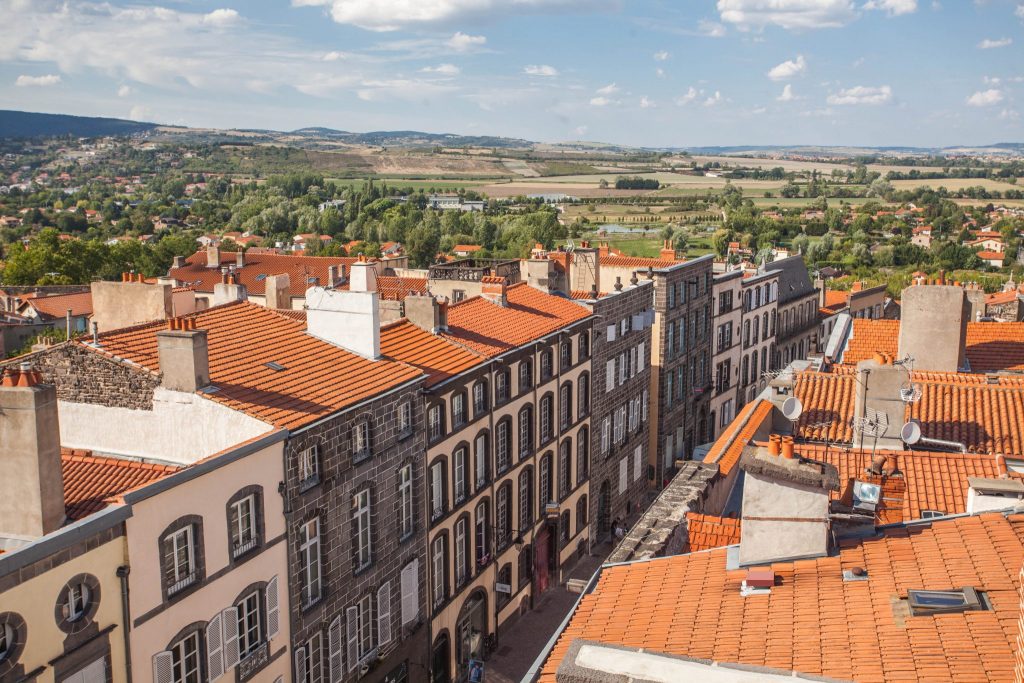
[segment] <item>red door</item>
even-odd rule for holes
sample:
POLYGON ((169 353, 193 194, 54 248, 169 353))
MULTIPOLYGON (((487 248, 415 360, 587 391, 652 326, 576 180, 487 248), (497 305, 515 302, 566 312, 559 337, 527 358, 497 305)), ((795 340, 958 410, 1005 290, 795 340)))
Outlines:
POLYGON ((544 526, 541 532, 536 536, 534 546, 534 596, 539 595, 547 590, 549 581, 549 562, 550 544, 549 542, 550 532, 547 526, 544 526))

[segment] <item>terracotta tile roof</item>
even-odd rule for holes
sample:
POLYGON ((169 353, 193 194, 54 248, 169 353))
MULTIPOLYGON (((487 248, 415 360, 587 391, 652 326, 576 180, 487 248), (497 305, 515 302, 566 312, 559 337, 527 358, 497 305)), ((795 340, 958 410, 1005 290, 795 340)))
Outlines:
POLYGON ((836 290, 826 290, 824 297, 824 305, 820 307, 822 311, 827 311, 831 315, 848 306, 850 293, 846 291, 836 290))
POLYGON ((459 245, 455 245, 452 249, 453 252, 466 252, 466 253, 479 251, 483 249, 483 247, 479 245, 467 245, 461 244, 459 245))
MULTIPOLYGON (((912 373, 912 381, 920 385, 922 392, 920 402, 909 404, 905 417, 919 419, 924 437, 961 442, 972 452, 1024 456, 1024 378, 1000 377, 997 383, 989 384, 984 376, 959 373, 912 373)), ((851 423, 854 411, 856 381, 852 372, 825 373, 803 372, 797 374, 794 395, 800 398, 805 409, 798 422, 798 437, 808 440, 850 443, 853 438, 851 423)))
POLYGON ((737 465, 744 449, 751 441, 761 425, 770 415, 773 408, 771 402, 758 399, 745 406, 729 425, 726 430, 715 442, 705 458, 705 462, 719 464, 719 471, 726 476, 737 465))
POLYGON ((67 309, 71 308, 73 316, 89 316, 93 311, 91 293, 87 291, 77 293, 47 296, 37 296, 32 298, 27 302, 30 307, 36 310, 43 320, 60 319, 66 317, 67 309))
POLYGON ((1000 262, 1004 259, 1005 255, 1003 252, 993 251, 987 250, 977 251, 977 255, 980 259, 987 260, 999 260, 1000 262))
POLYGON ((428 386, 438 383, 482 363, 485 358, 443 337, 431 334, 406 320, 402 320, 381 328, 381 353, 387 357, 418 368, 426 373, 428 386))
MULTIPOLYGON (((240 284, 245 285, 250 295, 265 296, 265 275, 289 274, 289 294, 294 297, 303 297, 309 286, 309 278, 318 278, 322 286, 328 284, 328 267, 343 264, 347 275, 351 266, 358 259, 347 257, 296 256, 268 253, 264 250, 249 249, 245 254, 245 266, 235 271, 238 275, 240 284)), ((221 281, 220 269, 207 268, 207 254, 204 248, 190 256, 183 267, 170 269, 169 275, 185 285, 194 287, 196 291, 212 293, 215 285, 221 281)), ((233 266, 236 262, 236 252, 220 252, 220 260, 223 266, 233 266)))
POLYGON ((448 331, 442 335, 487 357, 494 357, 534 340, 541 338, 571 324, 590 317, 591 313, 583 306, 565 298, 547 294, 524 283, 518 283, 507 288, 507 306, 502 306, 479 296, 471 298, 450 307, 448 314, 448 331))
POLYGON ((571 290, 568 297, 573 300, 590 300, 603 298, 609 294, 605 292, 599 292, 595 294, 592 290, 571 290))
POLYGON ((643 268, 652 267, 657 269, 666 267, 676 263, 681 263, 687 259, 666 259, 646 257, 639 257, 620 255, 600 256, 600 265, 611 267, 634 268, 643 268))
POLYGON ((427 282, 427 278, 388 276, 378 276, 377 282, 378 290, 381 299, 403 301, 409 293, 422 294, 428 294, 427 282))
POLYGON ((681 656, 765 667, 864 683, 954 681, 1014 681, 1014 656, 1018 631, 1020 570, 1024 555, 1024 516, 992 513, 887 529, 880 536, 843 543, 837 556, 771 565, 778 579, 770 594, 741 597, 740 585, 747 572, 726 570, 726 549, 605 567, 594 590, 582 598, 543 666, 538 681, 556 683, 555 673, 574 638, 681 656), (912 589, 947 590, 971 585, 985 591, 992 609, 910 617, 904 599, 912 589), (843 581, 842 570, 862 566, 870 577, 865 581, 843 581))
MULTIPOLYGON (((372 361, 306 334, 304 322, 247 301, 218 306, 185 318, 195 319, 197 328, 208 330, 210 382, 220 390, 203 396, 278 427, 296 428, 422 376, 415 368, 387 360, 372 361), (285 366, 285 370, 275 370, 265 365, 272 361, 285 366)), ((103 352, 132 361, 154 372, 159 372, 156 332, 166 326, 161 321, 101 334, 100 343, 103 352)))
POLYGON ((697 552, 739 543, 740 537, 740 520, 736 518, 721 517, 701 514, 694 512, 687 512, 687 528, 689 548, 689 552, 697 552))
POLYGON ((991 305, 1005 304, 1014 302, 1022 292, 1018 288, 1018 290, 1003 291, 987 295, 986 298, 986 304, 991 305))
MULTIPOLYGON (((967 328, 966 353, 973 372, 1024 371, 1024 323, 1012 322, 1003 323, 985 322, 969 322, 967 328)), ((897 356, 900 321, 881 319, 853 319, 853 333, 842 356, 842 364, 854 365, 858 362, 870 358, 875 351, 897 356)))
POLYGON ((89 451, 62 449, 62 469, 66 514, 69 520, 79 520, 106 507, 112 498, 130 489, 153 482, 182 468, 173 466, 153 464, 115 458, 94 456, 89 451))

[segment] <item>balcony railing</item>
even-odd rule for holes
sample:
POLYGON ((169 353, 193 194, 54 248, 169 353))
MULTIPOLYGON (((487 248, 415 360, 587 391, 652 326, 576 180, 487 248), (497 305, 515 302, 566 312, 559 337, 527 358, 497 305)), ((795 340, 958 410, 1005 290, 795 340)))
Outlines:
POLYGON ((510 260, 475 259, 463 259, 444 264, 429 266, 428 270, 429 280, 443 280, 479 282, 486 276, 504 277, 509 284, 514 284, 520 282, 520 267, 518 261, 510 260))

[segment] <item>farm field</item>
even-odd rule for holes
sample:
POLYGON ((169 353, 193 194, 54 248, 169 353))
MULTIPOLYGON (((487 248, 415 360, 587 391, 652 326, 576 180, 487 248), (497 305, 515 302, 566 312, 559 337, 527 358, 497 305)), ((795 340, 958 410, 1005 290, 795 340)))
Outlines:
MULTIPOLYGON (((427 191, 431 188, 439 192, 451 192, 460 189, 471 189, 476 190, 492 181, 492 179, 480 180, 421 179, 409 179, 393 177, 386 178, 374 178, 374 183, 385 183, 390 186, 401 187, 410 187, 414 189, 427 191)), ((369 179, 361 178, 357 179, 341 178, 328 178, 327 180, 334 183, 339 187, 360 187, 369 179)))
POLYGON ((1011 189, 1024 189, 1024 181, 1018 180, 1018 186, 1005 181, 993 179, 946 178, 942 179, 927 179, 895 180, 890 182, 894 188, 902 190, 911 190, 921 187, 929 187, 936 189, 943 187, 950 191, 957 191, 972 187, 982 187, 989 191, 1005 191, 1011 189))
MULTIPOLYGON (((816 170, 821 173, 830 174, 834 169, 853 170, 853 164, 776 159, 724 156, 693 156, 692 160, 700 164, 713 163, 717 162, 724 166, 758 168, 766 169, 781 167, 788 172, 795 172, 816 170)), ((877 171, 883 174, 892 171, 907 173, 913 170, 928 170, 924 167, 902 166, 894 166, 875 164, 867 165, 868 171, 877 171)))

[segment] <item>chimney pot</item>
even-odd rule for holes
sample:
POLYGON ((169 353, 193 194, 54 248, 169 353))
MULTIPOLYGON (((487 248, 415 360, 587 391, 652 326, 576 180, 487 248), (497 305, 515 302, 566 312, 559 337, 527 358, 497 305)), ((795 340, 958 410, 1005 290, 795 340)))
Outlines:
POLYGON ((769 455, 774 456, 780 455, 781 449, 781 440, 778 434, 770 434, 768 442, 768 451, 769 455))
POLYGON ((795 458, 793 437, 789 436, 783 436, 781 444, 781 454, 783 458, 791 460, 795 458))
POLYGON ((245 255, 244 251, 240 249, 236 254, 236 268, 243 268, 245 265, 245 255))

